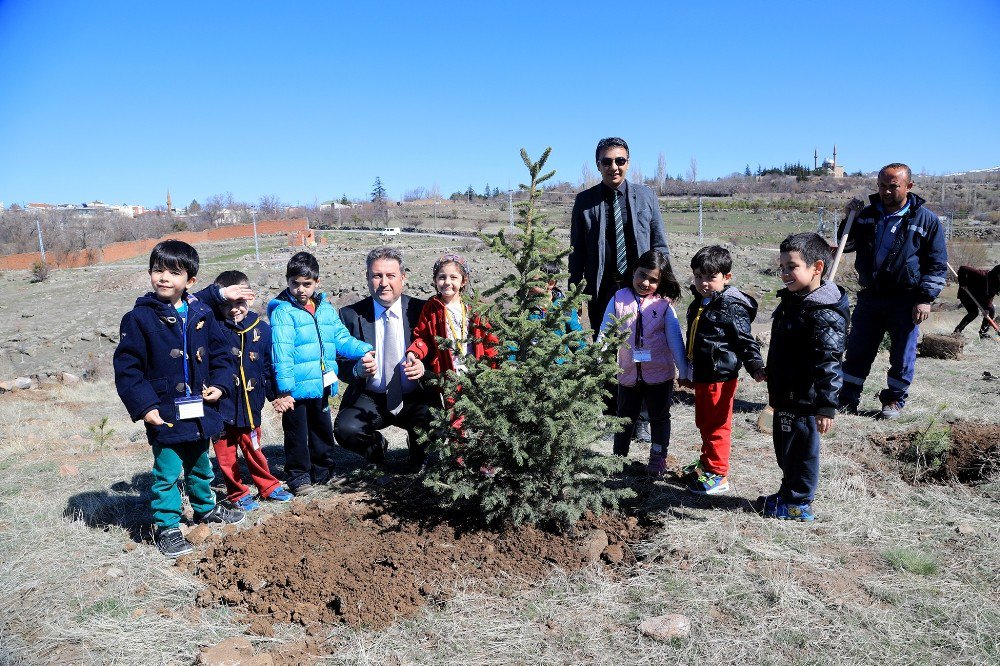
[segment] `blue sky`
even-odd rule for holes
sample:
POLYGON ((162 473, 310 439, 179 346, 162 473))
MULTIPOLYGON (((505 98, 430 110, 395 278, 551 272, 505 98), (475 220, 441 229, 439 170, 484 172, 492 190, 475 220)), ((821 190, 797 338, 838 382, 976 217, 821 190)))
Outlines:
POLYGON ((287 203, 311 203, 341 196, 366 197, 378 175, 393 198, 414 187, 438 185, 442 193, 523 182, 525 171, 517 153, 523 145, 534 157, 551 145, 558 180, 579 181, 599 137, 620 134, 631 145, 633 164, 651 177, 661 151, 671 175, 686 174, 694 156, 701 179, 793 161, 811 162, 815 147, 823 160, 837 143, 839 161, 850 171, 873 170, 890 161, 906 161, 917 171, 941 173, 1000 165, 1000 4, 995 0, 940 2, 633 2, 610 5, 588 2, 414 3, 0 0, 0 201, 162 204, 169 187, 176 205, 228 191, 241 201, 274 194, 287 203))

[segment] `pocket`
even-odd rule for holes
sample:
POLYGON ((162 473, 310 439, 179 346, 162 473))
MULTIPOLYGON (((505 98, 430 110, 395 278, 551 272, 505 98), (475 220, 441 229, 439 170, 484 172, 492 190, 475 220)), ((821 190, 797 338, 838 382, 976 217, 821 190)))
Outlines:
POLYGON ((166 378, 152 379, 150 383, 153 389, 160 398, 164 397, 169 389, 169 382, 166 378))

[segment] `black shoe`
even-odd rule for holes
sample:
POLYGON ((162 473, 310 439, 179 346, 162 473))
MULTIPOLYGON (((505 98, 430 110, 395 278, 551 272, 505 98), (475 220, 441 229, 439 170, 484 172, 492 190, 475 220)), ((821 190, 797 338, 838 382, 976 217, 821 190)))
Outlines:
POLYGON ((245 516, 244 512, 221 501, 209 512, 201 516, 195 516, 195 521, 203 523, 212 523, 239 524, 244 520, 245 516))
POLYGON ((290 489, 293 495, 297 497, 301 497, 317 492, 319 489, 309 483, 305 483, 290 489))
POLYGON ((168 558, 175 558, 193 552, 194 549, 192 544, 186 540, 180 529, 175 527, 158 531, 156 538, 156 544, 161 553, 168 558))
POLYGON ((634 436, 634 440, 645 443, 651 443, 651 435, 649 422, 644 420, 640 420, 636 422, 634 436))
POLYGON ((858 403, 853 404, 842 404, 838 406, 838 412, 842 414, 853 415, 858 415, 858 403))
POLYGON ((388 442, 381 432, 375 430, 373 444, 366 450, 365 457, 368 462, 378 465, 384 465, 388 446, 388 442))

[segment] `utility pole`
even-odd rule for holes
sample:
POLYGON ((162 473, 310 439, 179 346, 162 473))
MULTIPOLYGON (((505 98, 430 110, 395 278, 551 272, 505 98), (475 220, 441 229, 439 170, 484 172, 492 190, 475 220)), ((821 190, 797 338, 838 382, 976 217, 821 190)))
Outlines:
POLYGON ((825 232, 824 217, 824 207, 818 207, 818 222, 817 233, 822 236, 825 232))
POLYGON ((508 203, 509 219, 510 231, 513 235, 514 229, 514 216, 512 202, 512 189, 508 188, 508 203))
POLYGON ((698 198, 698 233, 699 243, 703 240, 703 219, 702 198, 700 195, 698 198))
POLYGON ((433 228, 436 233, 438 226, 438 200, 436 197, 434 200, 434 215, 433 228))
POLYGON ((253 228, 256 260, 258 262, 260 261, 259 246, 258 235, 257 231, 256 218, 256 206, 250 206, 252 215, 253 228))
POLYGON ((40 253, 42 263, 46 263, 46 257, 44 245, 43 238, 42 230, 40 222, 40 218, 36 216, 36 225, 38 236, 39 241, 40 253))

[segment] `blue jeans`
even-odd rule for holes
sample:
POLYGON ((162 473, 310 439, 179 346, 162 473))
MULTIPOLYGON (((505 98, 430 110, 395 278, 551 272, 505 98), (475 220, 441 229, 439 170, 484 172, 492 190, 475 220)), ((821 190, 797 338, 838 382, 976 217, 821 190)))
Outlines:
POLYGON ((880 393, 880 400, 883 405, 896 402, 901 408, 905 403, 914 375, 919 328, 913 321, 913 300, 905 295, 887 296, 872 295, 866 290, 859 292, 851 321, 851 328, 846 347, 846 355, 842 367, 843 384, 839 401, 841 406, 857 406, 861 396, 863 387, 884 336, 888 333, 890 340, 890 365, 887 375, 887 388, 880 393))
POLYGON ((773 441, 778 465, 782 472, 782 479, 779 494, 788 504, 809 504, 813 501, 819 478, 820 436, 814 416, 795 415, 787 412, 775 411, 773 429, 773 441))

